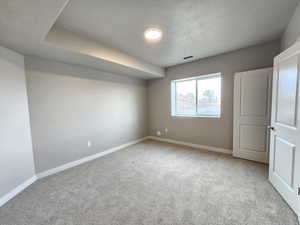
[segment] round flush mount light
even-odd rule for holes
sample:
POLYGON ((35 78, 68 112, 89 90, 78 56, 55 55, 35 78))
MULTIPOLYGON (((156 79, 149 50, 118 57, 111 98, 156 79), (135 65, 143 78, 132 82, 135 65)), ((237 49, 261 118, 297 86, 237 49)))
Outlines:
POLYGON ((148 29, 144 32, 144 36, 147 41, 154 42, 159 41, 162 37, 162 31, 160 29, 154 28, 150 28, 148 29))

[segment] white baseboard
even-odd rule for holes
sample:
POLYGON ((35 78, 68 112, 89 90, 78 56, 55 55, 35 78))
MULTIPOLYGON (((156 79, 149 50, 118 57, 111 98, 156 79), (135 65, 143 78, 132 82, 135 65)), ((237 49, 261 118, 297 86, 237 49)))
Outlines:
POLYGON ((102 152, 83 158, 63 165, 43 172, 39 173, 35 175, 18 186, 2 197, 0 199, 0 207, 10 200, 25 189, 26 188, 32 184, 38 179, 42 179, 43 178, 65 170, 90 161, 106 155, 114 152, 118 151, 127 147, 143 141, 147 139, 147 137, 145 137, 140 139, 126 143, 116 147, 108 149, 102 152))
POLYGON ((119 146, 105 150, 105 151, 80 159, 63 165, 43 172, 37 174, 31 178, 24 182, 4 196, 0 198, 0 207, 21 192, 26 188, 32 184, 38 179, 42 179, 43 178, 57 173, 79 165, 90 161, 106 155, 120 150, 135 144, 143 141, 147 139, 151 139, 170 143, 188 146, 190 147, 208 150, 211 151, 229 154, 232 154, 232 151, 226 149, 209 146, 194 144, 186 142, 178 141, 170 139, 151 136, 148 136, 143 138, 123 144, 119 146))
POLYGON ((106 155, 114 152, 118 151, 127 147, 143 141, 147 139, 147 137, 145 137, 140 139, 126 143, 116 147, 111 148, 99 153, 89 156, 85 157, 80 159, 60 166, 37 174, 37 178, 40 179, 57 173, 68 169, 79 165, 90 161, 106 155))
POLYGON ((187 146, 190 147, 206 150, 216 152, 228 154, 232 155, 232 151, 231 150, 217 147, 203 145, 195 144, 187 142, 179 141, 171 139, 158 137, 152 136, 148 136, 147 139, 157 140, 160 141, 170 143, 187 146))
POLYGON ((237 158, 245 159, 249 160, 263 163, 268 164, 268 160, 266 152, 255 152, 255 155, 253 152, 245 150, 241 150, 239 151, 235 151, 233 152, 233 156, 237 158))
POLYGON ((0 207, 2 206, 17 195, 33 183, 37 180, 37 177, 35 175, 33 176, 29 179, 24 182, 18 186, 2 197, 0 199, 0 207))

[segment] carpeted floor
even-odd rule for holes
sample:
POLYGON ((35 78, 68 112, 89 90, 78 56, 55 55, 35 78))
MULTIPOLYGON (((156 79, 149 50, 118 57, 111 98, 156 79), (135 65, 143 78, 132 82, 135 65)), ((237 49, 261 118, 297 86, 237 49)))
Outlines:
POLYGON ((121 225, 297 225, 296 216, 269 183, 267 179, 267 169, 265 165, 243 160, 235 159, 229 156, 197 150, 179 146, 152 141, 146 141, 123 150, 41 180, 31 186, 0 209, 0 225, 121 225))

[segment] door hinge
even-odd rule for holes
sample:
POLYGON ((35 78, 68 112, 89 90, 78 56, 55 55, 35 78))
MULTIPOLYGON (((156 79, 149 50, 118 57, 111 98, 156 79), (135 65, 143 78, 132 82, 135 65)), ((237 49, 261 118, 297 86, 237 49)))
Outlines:
POLYGON ((300 197, 300 186, 298 189, 298 194, 300 197))

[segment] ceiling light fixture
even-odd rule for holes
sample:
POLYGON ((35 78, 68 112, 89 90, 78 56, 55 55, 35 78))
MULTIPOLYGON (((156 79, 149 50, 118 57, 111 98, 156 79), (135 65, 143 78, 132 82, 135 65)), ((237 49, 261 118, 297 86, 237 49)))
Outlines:
POLYGON ((156 28, 151 28, 147 29, 144 33, 144 36, 146 40, 153 42, 159 41, 162 37, 162 31, 156 28))

